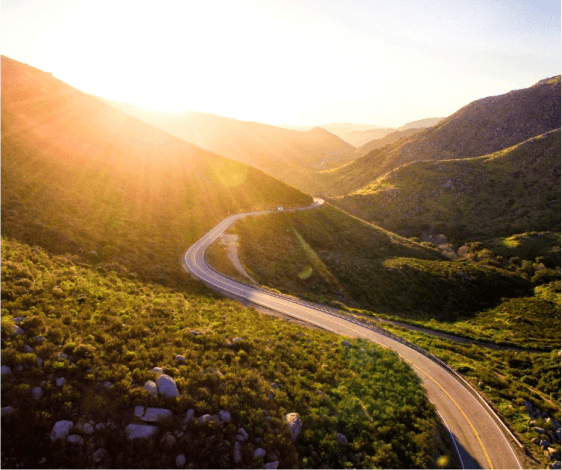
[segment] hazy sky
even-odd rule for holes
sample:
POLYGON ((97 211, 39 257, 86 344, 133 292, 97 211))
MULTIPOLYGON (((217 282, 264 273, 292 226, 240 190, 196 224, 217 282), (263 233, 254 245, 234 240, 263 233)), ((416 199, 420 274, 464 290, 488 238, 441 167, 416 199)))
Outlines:
POLYGON ((2 0, 0 49, 2 54, 49 72, 82 91, 147 107, 178 111, 194 110, 272 124, 313 125, 334 122, 348 122, 395 126, 426 117, 447 116, 475 99, 527 87, 544 78, 560 74, 560 1, 420 0, 172 0, 147 1, 93 0, 2 0))

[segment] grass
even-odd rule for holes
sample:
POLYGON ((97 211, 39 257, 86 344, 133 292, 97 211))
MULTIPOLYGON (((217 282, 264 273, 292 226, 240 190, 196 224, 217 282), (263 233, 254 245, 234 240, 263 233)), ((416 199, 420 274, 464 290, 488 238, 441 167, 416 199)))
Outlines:
MULTIPOLYGON (((350 467, 421 468, 434 465, 436 431, 435 416, 415 373, 395 354, 363 341, 353 341, 350 348, 340 345, 340 337, 324 331, 303 328, 243 307, 239 303, 206 293, 192 293, 141 281, 127 273, 94 269, 76 264, 72 256, 54 256, 4 237, 2 247, 2 364, 12 367, 13 373, 2 381, 2 404, 17 409, 2 425, 2 464, 36 467, 42 457, 47 457, 47 465, 78 468, 92 465, 86 453, 67 451, 62 443, 52 444, 47 436, 55 421, 64 419, 116 423, 116 431, 95 432, 89 440, 92 450, 104 446, 110 453, 109 466, 157 468, 174 466, 171 457, 184 452, 190 465, 196 468, 235 466, 231 459, 236 430, 242 426, 250 435, 250 447, 265 447, 269 454, 276 454, 282 467, 350 467), (125 441, 122 428, 133 420, 132 412, 135 405, 171 408, 176 417, 162 427, 162 431, 179 429, 187 408, 194 408, 197 416, 225 409, 232 414, 233 424, 225 426, 189 424, 170 451, 163 453, 125 441), (181 394, 176 400, 150 396, 143 387, 146 380, 155 378, 150 368, 160 366, 175 379, 181 394), (299 412, 304 428, 294 445, 281 419, 287 412, 299 412), (24 316, 22 336, 10 336, 10 327, 17 316, 24 316), (46 394, 39 400, 31 399, 31 387, 41 386, 46 394), (335 439, 336 431, 345 434, 349 444, 343 448, 335 439), (53 383, 60 376, 68 382, 61 389, 53 383), (229 347, 225 341, 240 337, 242 341, 229 347), (179 364, 173 358, 182 353, 187 363, 179 364), (32 339, 39 334, 47 339, 41 344, 32 339), (36 366, 36 357, 42 357, 43 367, 36 366), (33 345, 33 352, 26 352, 24 345, 33 345), (101 385, 106 381, 113 383, 109 389, 101 385), (204 334, 195 336, 190 333, 195 330, 204 334)), ((252 451, 248 450, 240 467, 255 467, 252 451)))

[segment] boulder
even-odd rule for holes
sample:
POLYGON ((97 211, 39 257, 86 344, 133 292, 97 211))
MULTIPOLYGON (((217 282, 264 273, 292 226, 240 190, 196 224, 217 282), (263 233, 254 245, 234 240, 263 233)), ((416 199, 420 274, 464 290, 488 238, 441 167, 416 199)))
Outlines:
POLYGON ((32 353, 34 352, 33 348, 26 344, 27 345, 24 345, 23 349, 25 353, 32 353))
POLYGON ((104 430, 106 426, 104 423, 99 423, 95 425, 95 429, 99 431, 104 430))
POLYGON ((10 335, 12 336, 16 336, 23 335, 24 333, 24 331, 20 326, 16 325, 12 325, 12 328, 10 328, 10 335))
POLYGON ((268 463, 263 466, 263 469, 277 469, 279 465, 279 461, 276 461, 268 463))
POLYGON ((554 460, 556 460, 560 458, 560 454, 556 449, 552 447, 548 447, 546 451, 547 451, 549 455, 549 459, 554 460))
POLYGON ((243 429, 245 428, 239 428, 236 438, 239 441, 244 441, 248 439, 249 437, 248 433, 243 429))
POLYGON ((1 366, 1 375, 3 376, 8 375, 12 373, 11 368, 8 366, 5 365, 1 366))
POLYGON ((176 355, 174 358, 177 362, 181 364, 185 364, 186 362, 186 360, 184 356, 180 355, 176 355))
POLYGON ((336 433, 336 438, 339 444, 343 444, 341 445, 347 444, 347 439, 345 435, 340 433, 336 433))
POLYGON ((531 442, 534 444, 539 445, 540 441, 541 440, 537 437, 533 438, 531 442))
POLYGON ((82 437, 76 434, 71 434, 73 435, 68 436, 67 441, 68 442, 72 444, 76 444, 80 445, 84 444, 84 441, 82 437))
POLYGON ((163 374, 163 369, 160 367, 155 367, 149 370, 152 372, 154 372, 158 374, 163 374))
POLYGON ((561 439, 561 428, 558 428, 555 433, 559 442, 561 439))
POLYGON ((43 360, 39 357, 36 358, 36 363, 38 367, 42 367, 43 365, 43 360))
POLYGON ((238 343, 243 341, 242 338, 238 337, 237 337, 233 339, 232 342, 233 343, 238 343))
POLYGON ((155 382, 151 380, 147 380, 144 386, 144 387, 150 394, 154 396, 158 396, 158 388, 155 382))
POLYGON ((72 421, 64 420, 55 423, 51 432, 50 437, 53 442, 60 439, 67 439, 74 425, 72 421))
POLYGON ((168 451, 172 449, 176 443, 176 439, 174 435, 167 431, 161 439, 160 442, 161 447, 166 451, 168 451))
POLYGON ((242 462, 242 445, 240 441, 238 441, 234 444, 233 455, 233 459, 236 464, 238 464, 242 462))
POLYGON ((202 334, 204 333, 197 331, 193 330, 189 332, 194 336, 204 335, 202 334))
POLYGON ((42 388, 40 387, 34 387, 32 390, 32 397, 37 400, 38 400, 43 396, 44 392, 42 388))
POLYGON ((161 408, 147 408, 144 414, 140 417, 143 421, 152 422, 161 422, 173 416, 172 410, 161 408))
POLYGON ((144 414, 145 412, 145 408, 142 406, 135 406, 134 413, 135 417, 141 418, 144 414))
POLYGON ((179 393, 177 386, 173 378, 165 374, 161 374, 156 380, 156 384, 158 388, 158 393, 162 396, 167 398, 178 397, 179 393))
POLYGON ((94 428, 91 423, 86 423, 85 425, 84 423, 82 430, 84 434, 90 435, 94 433, 94 428))
POLYGON ((67 382, 65 378, 57 378, 55 382, 56 386, 59 387, 63 387, 67 382))
POLYGON ((549 465, 549 468, 554 469, 560 469, 561 467, 561 463, 560 461, 556 461, 549 465))
POLYGON ((200 424, 202 424, 214 421, 214 418, 209 414, 205 414, 198 418, 200 424))
POLYGON ((295 442, 297 437, 300 432, 302 428, 302 422, 299 417, 298 413, 289 413, 284 416, 284 420, 286 423, 291 433, 291 437, 293 442, 295 442))
POLYGON ((541 434, 545 434, 545 430, 543 428, 539 427, 535 427, 537 426, 533 427, 533 429, 536 433, 541 434))
POLYGON ((13 413, 14 412, 14 408, 11 406, 4 406, 6 407, 1 407, 1 417, 4 417, 9 415, 13 413))
POLYGON ((544 439, 540 441, 539 445, 544 448, 546 449, 547 448, 550 446, 550 442, 548 440, 544 440, 544 439))
POLYGON ((23 316, 17 316, 19 317, 14 317, 13 320, 15 323, 22 323, 25 319, 25 317, 23 316))
POLYGON ((186 463, 186 458, 185 454, 181 454, 176 457, 176 467, 183 467, 186 463))
POLYGON ((184 418, 184 423, 186 423, 190 422, 194 419, 195 415, 195 410, 193 409, 189 409, 186 413, 185 420, 184 418))
POLYGON ((257 448, 254 452, 254 458, 260 458, 265 457, 266 453, 265 449, 261 448, 257 448))
POLYGON ((95 463, 99 463, 106 459, 109 455, 107 451, 103 448, 99 448, 99 449, 95 451, 93 455, 93 459, 95 463))
POLYGON ((146 439, 150 438, 154 436, 158 433, 158 427, 151 425, 147 425, 129 424, 125 429, 127 439, 130 440, 142 439, 146 439))
POLYGON ((40 336, 36 336, 32 339, 36 342, 40 344, 44 343, 47 340, 44 337, 39 335, 40 336))
POLYGON ((275 389, 279 389, 279 385, 277 383, 273 382, 271 385, 271 388, 277 390, 275 389))
POLYGON ((537 416, 533 409, 533 407, 531 403, 525 400, 523 403, 523 407, 524 406, 527 413, 530 418, 536 418, 537 416))
POLYGON ((230 423, 231 421, 231 416, 229 412, 224 410, 220 410, 219 413, 219 418, 220 422, 225 423, 230 423))
POLYGON ((228 347, 232 347, 232 342, 228 340, 225 341, 225 346, 228 347))
POLYGON ((348 341, 343 340, 342 342, 341 340, 341 344, 346 347, 348 348, 352 346, 351 345, 348 341))

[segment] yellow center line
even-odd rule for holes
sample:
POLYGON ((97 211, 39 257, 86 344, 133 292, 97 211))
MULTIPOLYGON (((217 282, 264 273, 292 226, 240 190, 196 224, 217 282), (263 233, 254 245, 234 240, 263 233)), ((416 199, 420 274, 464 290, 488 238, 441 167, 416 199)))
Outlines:
POLYGON ((487 451, 481 439, 474 426, 468 417, 459 405, 454 399, 436 380, 414 363, 409 363, 415 367, 419 370, 437 385, 456 406, 461 413, 465 418, 470 426, 480 445, 483 451, 488 464, 490 469, 494 469, 494 468, 487 451))

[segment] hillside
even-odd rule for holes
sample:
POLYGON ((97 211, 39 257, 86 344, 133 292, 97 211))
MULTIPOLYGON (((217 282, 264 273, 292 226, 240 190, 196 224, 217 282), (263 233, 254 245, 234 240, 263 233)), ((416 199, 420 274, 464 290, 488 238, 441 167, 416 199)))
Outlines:
POLYGON ((112 106, 191 143, 223 156, 236 160, 262 170, 302 190, 307 179, 314 170, 332 168, 347 161, 347 155, 354 151, 354 147, 324 129, 314 128, 307 131, 291 130, 254 122, 247 122, 215 115, 196 112, 169 114, 152 112, 129 105, 110 102, 112 106))
POLYGON ((288 207, 310 204, 310 197, 250 167, 203 150, 116 110, 96 99, 72 88, 46 73, 2 56, 2 235, 33 245, 37 244, 54 253, 72 253, 94 264, 118 264, 153 280, 174 283, 185 278, 179 264, 179 257, 194 241, 229 213, 283 205, 288 207))
POLYGON ((517 144, 525 140, 560 127, 561 116, 560 109, 561 92, 559 75, 539 82, 531 87, 474 101, 439 123, 409 138, 372 151, 363 157, 337 169, 319 173, 314 190, 325 195, 340 196, 354 192, 370 184, 380 177, 403 164, 415 161, 431 160, 433 161, 475 157, 492 153, 517 144))
POLYGON ((444 234, 452 241, 459 243, 475 238, 489 238, 533 231, 560 231, 560 128, 546 133, 504 150, 483 157, 440 161, 436 163, 424 161, 403 165, 359 191, 333 201, 340 207, 370 222, 407 237, 420 237, 423 233, 444 234))
POLYGON ((361 146, 370 141, 377 139, 383 138, 394 130, 393 128, 374 128, 374 129, 351 131, 349 132, 343 132, 338 135, 345 141, 356 147, 361 146))
POLYGON ((401 126, 396 130, 401 131, 411 129, 426 128, 434 126, 445 118, 441 117, 435 118, 427 118, 410 122, 405 124, 406 125, 401 126))

